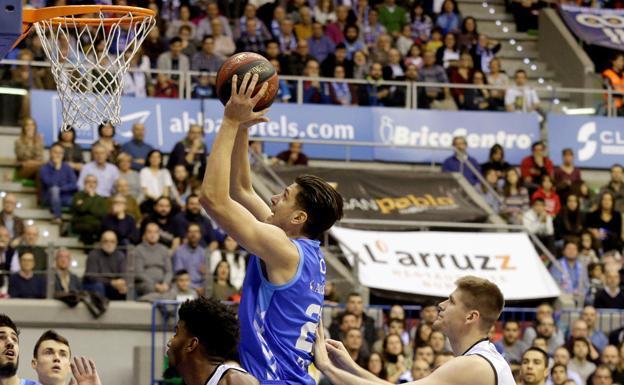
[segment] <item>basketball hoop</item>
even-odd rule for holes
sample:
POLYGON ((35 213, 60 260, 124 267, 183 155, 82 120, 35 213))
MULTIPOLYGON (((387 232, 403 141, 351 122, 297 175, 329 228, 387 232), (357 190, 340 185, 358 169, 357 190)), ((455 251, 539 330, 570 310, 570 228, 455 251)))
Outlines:
POLYGON ((88 5, 84 6, 64 6, 23 10, 23 38, 33 26, 38 35, 45 53, 52 65, 52 73, 55 80, 62 108, 62 131, 72 128, 89 128, 104 122, 109 122, 114 125, 120 123, 120 99, 123 86, 123 80, 132 60, 140 46, 156 23, 155 14, 152 10, 137 7, 121 6, 88 5))

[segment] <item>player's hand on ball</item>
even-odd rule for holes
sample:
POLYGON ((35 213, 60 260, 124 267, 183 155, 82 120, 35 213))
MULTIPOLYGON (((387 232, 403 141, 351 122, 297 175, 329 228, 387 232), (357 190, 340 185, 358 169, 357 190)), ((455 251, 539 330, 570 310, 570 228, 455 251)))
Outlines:
POLYGON ((268 121, 264 117, 268 109, 256 112, 252 111, 264 95, 269 84, 264 83, 256 95, 252 96, 254 90, 258 81, 258 75, 246 73, 240 85, 237 90, 238 78, 236 74, 232 78, 232 89, 231 96, 225 107, 224 118, 236 122, 240 125, 248 125, 247 127, 263 121, 268 121))
POLYGON ((95 363, 91 360, 85 357, 74 357, 74 358, 71 364, 71 368, 73 376, 71 380, 69 385, 102 385, 96 369, 95 363))

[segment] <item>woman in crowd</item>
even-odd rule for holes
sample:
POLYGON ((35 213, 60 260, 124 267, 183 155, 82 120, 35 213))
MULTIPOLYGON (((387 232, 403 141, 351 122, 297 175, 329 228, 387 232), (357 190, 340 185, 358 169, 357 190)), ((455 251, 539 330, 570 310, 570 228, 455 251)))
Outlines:
POLYGON ((606 191, 600 197, 598 208, 587 216, 586 226, 589 230, 594 238, 599 241, 603 252, 622 249, 622 218, 621 213, 614 209, 614 203, 615 201, 613 193, 606 191))
POLYGON ((332 23, 336 21, 336 15, 334 9, 334 0, 319 0, 314 7, 314 16, 315 20, 324 25, 327 25, 328 23, 332 23))
POLYGON ((330 83, 323 84, 328 88, 327 92, 332 104, 339 105, 348 106, 352 104, 353 102, 352 94, 350 84, 343 81, 345 78, 345 68, 341 65, 337 65, 334 69, 334 78, 338 80, 330 83))
POLYGON ((228 262, 222 259, 217 265, 213 272, 214 280, 213 278, 212 297, 221 301, 226 301, 231 299, 234 295, 238 294, 238 290, 233 286, 230 280, 230 266, 228 262))
POLYGON ((75 143, 76 134, 73 128, 66 130, 61 130, 58 135, 56 143, 62 145, 64 150, 64 154, 63 161, 68 163, 69 166, 78 173, 82 167, 85 162, 82 147, 75 143))
POLYGON ((567 197, 565 205, 554 220, 555 240, 571 240, 578 243, 581 239, 581 236, 584 230, 584 217, 580 210, 579 201, 577 196, 572 194, 567 197))
POLYGON ((107 161, 110 163, 114 163, 118 156, 121 151, 121 145, 114 140, 115 133, 116 131, 114 126, 109 122, 104 122, 98 126, 98 133, 99 139, 93 144, 101 144, 106 149, 108 154, 107 161))
POLYGON ((554 364, 550 372, 551 373, 550 377, 553 385, 564 385, 565 383, 568 379, 567 373, 567 369, 565 365, 558 363, 554 364))
POLYGON ((124 246, 137 242, 137 228, 136 219, 127 213, 126 198, 120 194, 116 194, 109 199, 110 209, 109 214, 104 217, 102 223, 102 232, 110 230, 114 232, 117 236, 118 242, 119 245, 124 246))
MULTIPOLYGON (((463 103, 460 107, 466 110, 472 110, 483 111, 492 109, 491 98, 491 94, 490 89, 482 88, 463 89, 463 103)), ((474 70, 472 77, 472 84, 478 86, 487 86, 485 74, 480 70, 474 70)))
POLYGON ((414 4, 412 9, 411 16, 411 23, 412 37, 414 41, 423 44, 429 40, 433 26, 433 23, 431 17, 425 14, 424 8, 421 2, 419 1, 414 4))
POLYGON ((436 20, 436 25, 441 28, 443 33, 447 34, 451 32, 459 31, 461 23, 461 16, 457 10, 456 3, 452 0, 445 0, 442 7, 442 12, 436 20))
POLYGON ((381 354, 377 353, 378 352, 373 352, 369 357, 367 367, 366 369, 374 375, 381 379, 386 380, 388 376, 387 377, 387 372, 385 366, 385 362, 381 354))
POLYGON ((22 124, 20 137, 15 141, 14 148, 16 160, 18 164, 17 172, 17 176, 22 179, 35 179, 39 168, 44 162, 44 151, 43 136, 37 132, 37 126, 35 121, 31 118, 26 118, 22 124))
POLYGON ((583 230, 581 234, 580 240, 579 255, 579 259, 586 265, 593 262, 595 263, 599 262, 598 253, 594 240, 591 233, 587 230, 583 230))
POLYGON ((596 368, 596 365, 589 360, 590 347, 587 339, 580 337, 574 339, 572 357, 568 365, 568 369, 574 372, 578 373, 584 383, 587 383, 587 380, 596 368))
POLYGON ((503 204, 502 213, 509 222, 513 224, 522 224, 522 218, 523 214, 529 207, 529 198, 528 191, 521 183, 518 171, 514 168, 509 168, 505 175, 505 183, 503 189, 503 204))
POLYGON ((135 197, 138 201, 142 195, 141 183, 139 173, 131 168, 132 158, 129 154, 125 153, 121 153, 117 156, 116 163, 119 170, 119 178, 127 180, 130 194, 135 197))
POLYGON ((414 344, 414 350, 419 347, 428 345, 428 343, 432 330, 431 326, 425 322, 421 322, 417 328, 415 332, 413 344, 414 344))
POLYGON ((551 175, 542 176, 541 184, 532 196, 531 199, 533 201, 538 198, 542 198, 544 200, 546 212, 553 218, 558 214, 561 208, 561 203, 558 195, 555 190, 553 181, 551 175))
POLYGON ((510 81, 508 75, 502 71, 501 62, 499 58, 493 58, 490 62, 489 66, 490 70, 487 79, 488 84, 500 88, 491 90, 491 101, 493 109, 498 110, 504 110, 505 105, 504 100, 506 89, 510 86, 510 81))
POLYGON ((477 30, 477 23, 474 17, 468 15, 463 21, 461 30, 461 34, 459 37, 459 45, 461 50, 469 51, 472 47, 476 45, 479 37, 479 34, 477 30))
MULTIPOLYGON (((472 83, 473 69, 473 61, 471 55, 467 53, 462 53, 459 60, 458 66, 450 69, 450 82, 460 84, 468 84, 472 83)), ((451 93, 454 99, 458 106, 463 106, 465 101, 464 96, 465 88, 451 88, 451 93)))
POLYGON ((590 189, 586 182, 581 181, 579 188, 579 193, 578 191, 580 209, 582 213, 587 214, 595 210, 597 206, 596 203, 596 195, 594 191, 590 189))
POLYGON ((484 171, 484 177, 487 185, 481 185, 481 191, 485 200, 495 213, 499 213, 500 211, 501 202, 499 199, 498 178, 497 175, 496 170, 490 168, 484 171))
POLYGON ((181 164, 179 164, 174 167, 173 176, 173 185, 171 189, 172 197, 177 203, 180 208, 184 208, 186 200, 193 191, 190 180, 188 172, 185 166, 181 164))
POLYGON ((429 347, 430 345, 434 351, 436 355, 444 351, 445 350, 446 338, 442 332, 438 331, 433 331, 430 335, 428 343, 429 347))
POLYGON ((210 265, 212 270, 216 269, 218 264, 222 261, 227 261, 230 274, 230 282, 234 288, 239 289, 241 288, 245 276, 246 268, 246 253, 240 249, 236 241, 229 236, 226 236, 221 244, 219 249, 213 251, 211 255, 211 261, 210 265))
POLYGON ((419 69, 421 69, 423 65, 422 50, 420 44, 413 44, 410 48, 403 62, 405 69, 410 65, 415 65, 419 69))
POLYGON ((443 66, 447 71, 452 67, 457 66, 460 58, 460 51, 457 43, 457 39, 455 34, 451 32, 447 34, 444 38, 444 45, 437 50, 436 55, 436 63, 443 66))
POLYGON ((404 355, 404 346, 400 336, 396 334, 388 334, 383 341, 383 354, 385 362, 385 369, 387 373, 386 381, 393 383, 398 383, 399 378, 406 372, 410 370, 411 366, 411 360, 404 355))
POLYGON ((162 153, 158 150, 151 150, 146 157, 146 166, 140 172, 140 182, 142 191, 145 199, 141 206, 141 212, 146 213, 151 212, 154 202, 161 197, 169 197, 173 183, 169 170, 163 167, 163 158, 162 153))
POLYGON ((494 169, 496 172, 499 180, 504 180, 506 172, 511 167, 509 163, 505 160, 504 155, 504 151, 503 147, 499 144, 494 144, 490 149, 489 154, 488 161, 482 164, 480 168, 484 171, 488 169, 494 169))
POLYGON ((370 65, 368 61, 368 55, 363 51, 356 51, 353 55, 354 66, 353 71, 353 77, 356 79, 365 79, 370 71, 370 65))

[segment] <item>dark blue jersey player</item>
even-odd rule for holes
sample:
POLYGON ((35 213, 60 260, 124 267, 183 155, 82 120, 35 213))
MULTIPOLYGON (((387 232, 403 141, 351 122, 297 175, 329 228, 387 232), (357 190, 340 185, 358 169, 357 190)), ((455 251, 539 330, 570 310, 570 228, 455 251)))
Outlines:
POLYGON ((326 272, 325 262, 318 243, 315 239, 342 217, 342 198, 336 190, 320 178, 309 175, 301 175, 278 195, 272 197, 270 208, 252 189, 248 153, 248 128, 258 123, 267 123, 266 110, 254 113, 253 109, 267 89, 266 82, 256 96, 251 96, 259 78, 248 73, 239 85, 236 76, 232 79, 232 96, 225 107, 222 123, 210 153, 201 190, 201 203, 212 219, 227 233, 252 254, 245 279, 239 313, 241 328, 240 359, 244 367, 263 384, 315 384, 306 371, 312 360, 312 348, 321 314, 326 272))

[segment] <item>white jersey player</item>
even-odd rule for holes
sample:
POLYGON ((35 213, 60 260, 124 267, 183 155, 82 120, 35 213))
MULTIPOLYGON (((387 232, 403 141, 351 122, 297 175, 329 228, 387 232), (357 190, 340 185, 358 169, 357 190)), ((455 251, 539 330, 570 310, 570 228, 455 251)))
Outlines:
MULTIPOLYGON (((439 314, 433 325, 434 330, 442 331, 449 339, 453 351, 456 356, 423 379, 410 383, 416 385, 516 385, 511 370, 504 359, 486 337, 492 325, 496 322, 504 306, 504 298, 499 288, 493 283, 487 280, 471 276, 461 277, 456 283, 457 289, 448 298, 438 306, 439 314)), ((324 339, 322 328, 318 328, 318 339, 315 344, 315 364, 328 378, 333 385, 367 385, 390 384, 358 366, 350 357, 340 342, 324 339)))

